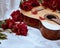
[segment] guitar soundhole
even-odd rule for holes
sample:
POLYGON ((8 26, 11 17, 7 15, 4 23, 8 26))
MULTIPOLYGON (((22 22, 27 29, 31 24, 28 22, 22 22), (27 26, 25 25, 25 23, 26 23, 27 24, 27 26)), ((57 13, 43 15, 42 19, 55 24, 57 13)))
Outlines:
POLYGON ((56 15, 52 14, 46 14, 44 17, 49 20, 56 19, 60 18, 56 15))
POLYGON ((56 19, 57 18, 53 15, 47 15, 47 17, 46 15, 47 19, 51 20, 52 18, 56 19))

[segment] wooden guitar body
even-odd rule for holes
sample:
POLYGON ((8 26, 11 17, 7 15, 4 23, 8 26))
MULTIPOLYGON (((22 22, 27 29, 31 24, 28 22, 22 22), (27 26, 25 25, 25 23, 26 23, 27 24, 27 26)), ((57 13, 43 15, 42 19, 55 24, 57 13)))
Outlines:
POLYGON ((41 6, 37 7, 32 9, 36 10, 35 9, 40 11, 37 12, 37 14, 33 14, 32 11, 29 11, 27 12, 23 10, 21 10, 21 12, 24 16, 23 15, 24 21, 27 25, 28 25, 39 29, 44 37, 51 40, 56 40, 60 39, 60 25, 53 21, 45 18, 46 15, 50 15, 50 14, 58 16, 58 18, 60 18, 60 14, 55 11, 54 13, 53 11, 49 9, 45 9, 41 6), (41 19, 40 18, 40 17, 44 19, 43 20, 41 19), (42 10, 38 10, 40 9, 42 9, 42 10))

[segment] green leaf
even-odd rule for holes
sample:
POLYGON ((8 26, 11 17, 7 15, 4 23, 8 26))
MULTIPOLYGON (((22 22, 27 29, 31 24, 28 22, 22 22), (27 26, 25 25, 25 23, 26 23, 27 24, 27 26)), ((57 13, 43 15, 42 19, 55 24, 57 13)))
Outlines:
POLYGON ((43 0, 39 0, 39 1, 41 4, 43 0))
POLYGON ((3 23, 0 21, 0 28, 1 28, 3 23))
POLYGON ((2 24, 5 24, 5 21, 0 21, 0 28, 2 28, 2 24))
POLYGON ((0 33, 0 40, 2 40, 7 39, 7 35, 0 33))
POLYGON ((0 37, 0 40, 4 40, 8 38, 4 37, 2 37, 4 38, 0 37))
POLYGON ((11 29, 7 29, 4 31, 9 31, 7 32, 12 33, 12 30, 11 29))

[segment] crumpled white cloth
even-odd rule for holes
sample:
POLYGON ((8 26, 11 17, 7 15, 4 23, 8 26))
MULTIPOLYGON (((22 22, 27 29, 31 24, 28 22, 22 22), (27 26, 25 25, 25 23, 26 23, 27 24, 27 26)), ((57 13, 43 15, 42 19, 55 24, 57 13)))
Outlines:
POLYGON ((0 20, 3 20, 9 17, 10 16, 6 14, 10 14, 8 13, 14 9, 20 8, 19 7, 19 5, 21 0, 0 0, 0 20))
POLYGON ((20 36, 16 35, 13 33, 11 33, 11 34, 6 31, 7 32, 4 32, 7 36, 8 39, 4 40, 0 40, 1 44, 0 43, 0 48, 60 48, 60 40, 53 41, 45 39, 41 34, 41 33, 38 29, 34 28, 28 26, 28 35, 26 36, 20 36))

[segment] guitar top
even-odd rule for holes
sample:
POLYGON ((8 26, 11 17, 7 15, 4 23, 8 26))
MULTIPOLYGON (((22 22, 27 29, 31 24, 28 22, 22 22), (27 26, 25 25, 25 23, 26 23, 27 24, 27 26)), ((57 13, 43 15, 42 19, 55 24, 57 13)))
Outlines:
POLYGON ((47 8, 48 9, 45 9, 41 6, 37 7, 36 7, 32 9, 32 10, 28 12, 23 10, 21 10, 22 14, 23 14, 31 18, 33 18, 41 21, 42 25, 48 29, 53 30, 60 30, 60 24, 59 26, 60 22, 60 14, 56 11, 53 11, 47 8), (37 14, 32 14, 34 13, 31 13, 35 11, 37 11, 37 14), (58 18, 59 20, 57 20, 58 18), (42 18, 42 19, 41 20, 41 18, 42 18), (49 18, 50 18, 50 19, 49 20, 49 18))

